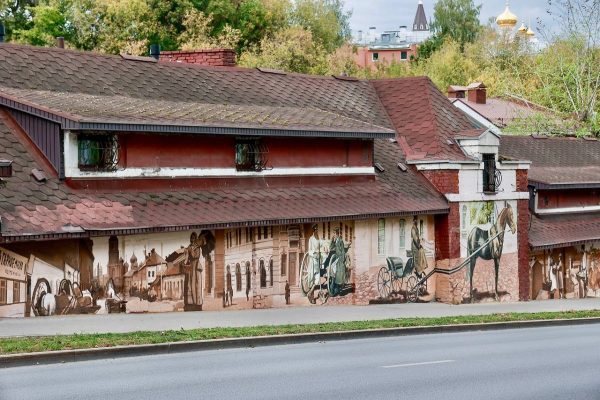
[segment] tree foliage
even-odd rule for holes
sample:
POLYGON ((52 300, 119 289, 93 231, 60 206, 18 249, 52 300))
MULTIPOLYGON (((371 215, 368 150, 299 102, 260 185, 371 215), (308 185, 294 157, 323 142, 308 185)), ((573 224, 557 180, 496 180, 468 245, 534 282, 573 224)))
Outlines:
POLYGON ((458 43, 462 51, 467 43, 471 43, 475 41, 480 30, 479 13, 480 15, 481 5, 475 6, 473 0, 438 0, 434 7, 434 13, 433 20, 430 27, 435 37, 443 39, 450 39, 458 43))

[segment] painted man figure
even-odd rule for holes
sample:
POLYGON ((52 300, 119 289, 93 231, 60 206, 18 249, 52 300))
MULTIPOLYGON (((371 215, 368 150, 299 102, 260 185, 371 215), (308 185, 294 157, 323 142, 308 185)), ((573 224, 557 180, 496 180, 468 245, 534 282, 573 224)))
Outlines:
POLYGON ((290 288, 289 283, 286 279, 285 290, 285 297, 286 305, 289 305, 290 303, 290 288))
POLYGON ((313 233, 309 240, 308 250, 310 267, 309 268, 310 274, 308 278, 309 284, 310 289, 307 295, 308 299, 311 304, 315 304, 316 302, 314 295, 315 288, 317 284, 320 284, 321 254, 320 247, 320 240, 318 234, 318 225, 316 224, 312 226, 313 233))
POLYGON ((427 263, 425 251, 422 245, 421 240, 418 224, 418 218, 415 216, 413 219, 413 225, 411 231, 411 240, 412 238, 411 248, 413 260, 414 265, 418 274, 422 274, 427 268, 427 263))
POLYGON ((340 234, 340 228, 336 227, 334 230, 334 235, 331 241, 330 248, 330 255, 331 253, 335 254, 337 260, 336 265, 335 277, 333 287, 333 291, 332 295, 338 295, 342 287, 346 284, 346 248, 343 240, 340 234))

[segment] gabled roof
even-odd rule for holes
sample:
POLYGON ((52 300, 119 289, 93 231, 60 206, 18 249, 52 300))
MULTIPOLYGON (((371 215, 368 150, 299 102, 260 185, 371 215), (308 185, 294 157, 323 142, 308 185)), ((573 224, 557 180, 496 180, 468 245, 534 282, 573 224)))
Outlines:
POLYGON ((165 180, 160 188, 139 190, 124 181, 114 181, 123 186, 117 190, 86 188, 77 189, 58 179, 23 131, 15 129, 7 112, 0 110, 0 159, 13 160, 13 177, 3 178, 5 185, 0 187, 0 242, 65 237, 82 237, 153 232, 173 231, 314 222, 318 221, 363 219, 416 214, 448 213, 448 203, 419 173, 411 169, 401 174, 393 169, 403 158, 398 145, 387 140, 376 140, 375 161, 390 167, 378 176, 331 180, 323 180, 301 177, 292 182, 283 183, 276 179, 262 178, 239 178, 234 185, 226 181, 218 185, 212 182, 206 188, 203 181, 196 185, 191 178, 178 185, 174 180, 165 180), (30 174, 35 169, 46 171, 47 180, 39 182, 30 174))
POLYGON ((600 187, 600 141, 571 137, 521 136, 513 136, 505 135, 501 137, 499 153, 501 156, 532 161, 528 176, 531 183, 540 188, 555 188, 600 187))
POLYGON ((571 246, 598 241, 600 240, 600 213, 593 213, 591 214, 579 214, 544 216, 531 215, 532 220, 529 232, 529 239, 530 245, 534 250, 538 250, 571 246))
POLYGON ((470 101, 466 98, 454 98, 450 99, 452 103, 461 102, 497 126, 502 127, 516 119, 529 117, 540 113, 540 110, 534 106, 506 99, 498 98, 487 98, 485 104, 482 104, 470 101))
POLYGON ((139 61, 145 59, 59 49, 7 44, 0 44, 0 104, 58 122, 65 129, 162 131, 167 132, 255 134, 372 137, 394 137, 393 128, 378 100, 374 88, 366 81, 281 73, 265 70, 223 67, 208 67, 180 63, 139 61))
POLYGON ((455 142, 454 138, 473 133, 473 129, 481 129, 478 125, 472 122, 462 111, 458 109, 439 91, 428 77, 413 77, 409 78, 376 80, 372 82, 398 134, 398 139, 401 143, 405 143, 409 148, 403 148, 410 161, 423 160, 449 160, 460 161, 469 159, 455 142))

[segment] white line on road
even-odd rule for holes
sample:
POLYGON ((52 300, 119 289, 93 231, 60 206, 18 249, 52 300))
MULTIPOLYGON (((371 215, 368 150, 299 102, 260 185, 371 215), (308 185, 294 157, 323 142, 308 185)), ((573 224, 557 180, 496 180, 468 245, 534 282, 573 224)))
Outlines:
POLYGON ((425 362, 415 363, 401 364, 393 365, 383 366, 380 368, 397 368, 413 366, 429 365, 436 364, 441 364, 454 362, 456 360, 439 360, 441 361, 435 361, 425 362))

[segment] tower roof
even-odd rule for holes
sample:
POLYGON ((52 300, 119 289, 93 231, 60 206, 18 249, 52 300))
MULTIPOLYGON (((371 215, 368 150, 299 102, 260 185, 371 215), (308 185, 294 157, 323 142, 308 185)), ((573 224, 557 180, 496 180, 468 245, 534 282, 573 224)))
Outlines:
POLYGON ((496 20, 496 23, 501 27, 505 27, 510 28, 514 27, 517 23, 518 20, 516 15, 514 14, 510 11, 508 1, 506 3, 506 7, 503 13, 498 16, 496 20))
POLYGON ((414 21, 413 26, 413 31, 429 31, 429 24, 428 24, 422 0, 419 0, 417 10, 414 21))

